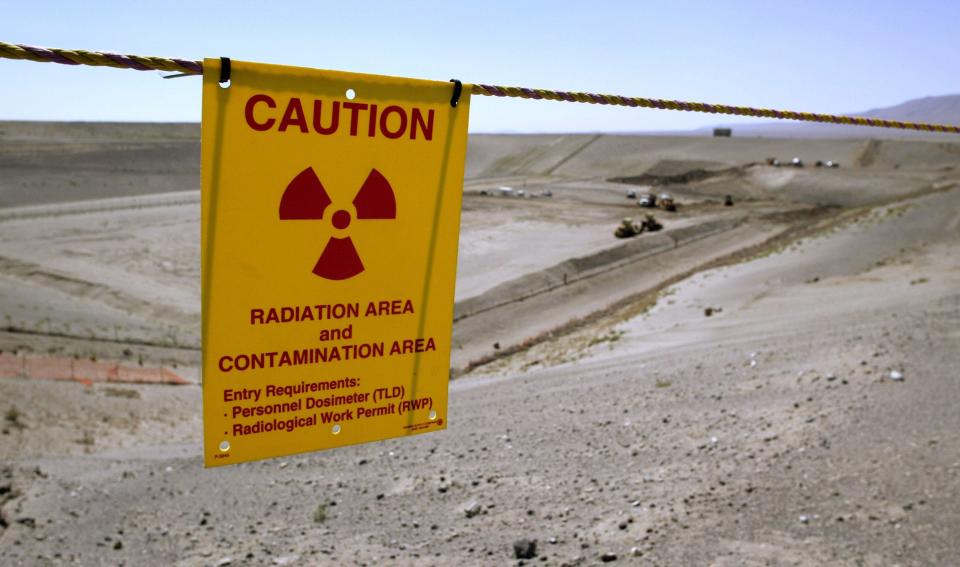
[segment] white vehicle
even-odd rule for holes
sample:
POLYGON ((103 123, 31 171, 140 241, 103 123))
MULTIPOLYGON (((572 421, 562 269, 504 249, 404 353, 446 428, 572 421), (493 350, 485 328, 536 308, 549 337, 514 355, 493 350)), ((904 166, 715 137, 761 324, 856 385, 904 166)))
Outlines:
POLYGON ((638 204, 641 207, 651 208, 656 206, 656 197, 652 194, 648 193, 644 193, 639 197, 638 204))
POLYGON ((825 166, 829 168, 834 168, 839 167, 838 163, 831 160, 829 160, 825 162, 825 166))
POLYGON ((498 187, 498 189, 499 193, 503 196, 510 196, 514 194, 514 192, 513 188, 506 186, 502 186, 498 187))
POLYGON ((635 190, 627 190, 626 193, 626 198, 630 199, 634 199, 638 196, 635 190))
POLYGON ((795 167, 803 167, 803 161, 798 157, 794 157, 791 161, 791 165, 795 167))
POLYGON ((516 191, 516 195, 519 197, 523 197, 526 195, 525 190, 521 189, 520 189, 516 191))

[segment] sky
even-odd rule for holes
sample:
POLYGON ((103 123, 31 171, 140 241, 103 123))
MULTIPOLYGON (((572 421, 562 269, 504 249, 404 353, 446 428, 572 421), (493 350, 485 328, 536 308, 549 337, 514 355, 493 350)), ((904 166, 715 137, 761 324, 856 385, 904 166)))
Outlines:
MULTIPOLYGON (((829 113, 859 112, 925 96, 960 93, 960 60, 957 56, 956 24, 960 19, 960 1, 854 1, 768 2, 759 1, 613 2, 511 1, 457 2, 345 1, 119 2, 50 0, 39 3, 3 1, 0 42, 194 59, 227 56, 232 59, 418 78, 603 93, 829 113)), ((201 87, 199 77, 163 80, 160 73, 61 65, 0 59, 0 120, 159 121, 200 121, 201 87)), ((684 130, 750 119, 702 114, 476 96, 471 102, 471 132, 627 132, 684 130)))

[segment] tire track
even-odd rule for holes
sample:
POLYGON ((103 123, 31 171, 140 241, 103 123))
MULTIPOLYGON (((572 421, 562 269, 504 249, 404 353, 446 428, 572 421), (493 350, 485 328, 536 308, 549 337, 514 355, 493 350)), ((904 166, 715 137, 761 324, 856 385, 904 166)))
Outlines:
POLYGON ((544 173, 546 175, 551 175, 560 167, 578 155, 591 145, 601 138, 604 134, 596 134, 585 143, 562 159, 544 173))
POLYGON ((882 144, 879 140, 870 139, 866 144, 856 160, 856 165, 860 167, 869 167, 875 162, 882 144))

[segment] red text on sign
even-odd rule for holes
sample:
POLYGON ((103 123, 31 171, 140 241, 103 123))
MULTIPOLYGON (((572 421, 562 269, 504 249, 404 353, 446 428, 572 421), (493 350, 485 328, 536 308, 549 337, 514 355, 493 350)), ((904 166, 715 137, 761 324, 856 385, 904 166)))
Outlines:
POLYGON ((351 136, 364 135, 371 138, 381 136, 390 139, 408 138, 412 140, 421 139, 432 142, 434 127, 435 110, 431 109, 425 110, 415 107, 409 109, 396 105, 389 105, 382 109, 376 104, 354 102, 328 101, 317 99, 305 103, 299 97, 292 97, 285 102, 281 113, 277 101, 268 94, 254 94, 246 102, 244 112, 247 125, 252 129, 259 132, 274 130, 281 132, 298 132, 306 134, 312 132, 323 135, 331 135, 341 131, 341 121, 344 129, 351 136))

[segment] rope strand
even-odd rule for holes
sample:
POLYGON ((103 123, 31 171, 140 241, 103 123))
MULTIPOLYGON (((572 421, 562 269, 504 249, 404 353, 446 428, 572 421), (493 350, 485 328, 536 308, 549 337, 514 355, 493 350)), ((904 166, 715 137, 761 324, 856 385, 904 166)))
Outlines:
POLYGON ((0 58, 27 60, 37 62, 50 62, 71 65, 101 66, 139 70, 143 71, 156 70, 178 72, 190 74, 202 74, 202 63, 198 61, 192 61, 179 59, 120 54, 105 52, 94 52, 83 50, 71 50, 55 48, 46 48, 0 42, 0 58))
MULTIPOLYGON (((478 84, 473 84, 470 91, 475 95, 607 105, 757 117, 859 126, 960 134, 960 126, 952 125, 908 122, 841 115, 835 115, 682 101, 615 95, 478 84)), ((203 62, 179 59, 53 48, 46 48, 0 42, 0 58, 14 59, 75 65, 102 66, 146 71, 151 70, 171 71, 186 74, 203 74, 203 62)))

